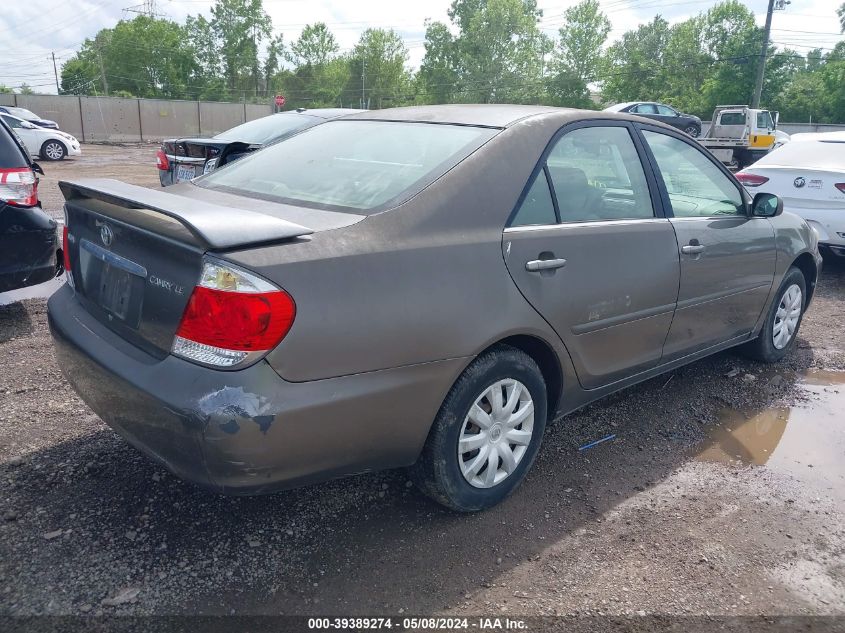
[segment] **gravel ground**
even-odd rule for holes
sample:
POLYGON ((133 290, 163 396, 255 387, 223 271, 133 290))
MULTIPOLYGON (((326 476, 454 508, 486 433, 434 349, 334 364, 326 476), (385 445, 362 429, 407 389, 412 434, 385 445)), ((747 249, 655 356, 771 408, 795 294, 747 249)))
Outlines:
MULTIPOLYGON (((139 454, 107 428, 71 391, 56 364, 46 326, 46 301, 34 298, 0 307, 0 597, 0 615, 77 614, 430 614, 537 615, 548 614, 845 615, 845 473, 842 462, 845 380, 836 371, 845 370, 845 268, 828 264, 794 352, 777 366, 763 366, 728 351, 626 390, 552 424, 528 480, 501 507, 468 517, 445 511, 418 494, 402 471, 365 475, 259 498, 223 498, 182 482, 139 454), (734 430, 745 421, 755 425, 766 446, 738 452, 734 430), (580 453, 577 447, 615 432, 617 438, 580 453), (767 420, 781 420, 774 436, 767 420)), ((100 161, 94 172, 127 179, 124 169, 143 174, 138 184, 156 184, 151 148, 129 148, 133 160, 121 158, 116 148, 85 148, 83 160, 48 166, 49 180, 41 186, 42 199, 59 201, 52 189, 55 179, 90 173, 86 160, 100 161)), ((45 207, 58 213, 60 203, 45 202, 45 207)))

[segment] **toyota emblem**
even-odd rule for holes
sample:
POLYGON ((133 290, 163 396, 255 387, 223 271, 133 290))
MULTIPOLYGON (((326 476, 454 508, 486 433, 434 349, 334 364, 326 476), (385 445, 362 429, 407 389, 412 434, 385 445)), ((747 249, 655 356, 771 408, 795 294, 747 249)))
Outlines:
POLYGON ((793 181, 794 187, 799 188, 801 188, 805 186, 805 179, 802 177, 798 177, 793 181))
POLYGON ((114 234, 112 230, 109 226, 105 224, 100 227, 100 237, 103 244, 108 247, 112 244, 114 238, 114 234))

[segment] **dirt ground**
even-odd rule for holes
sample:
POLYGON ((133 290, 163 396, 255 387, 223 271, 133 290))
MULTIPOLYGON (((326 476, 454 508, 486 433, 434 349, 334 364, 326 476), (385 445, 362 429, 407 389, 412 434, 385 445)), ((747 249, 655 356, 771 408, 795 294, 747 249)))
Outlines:
MULTIPOLYGON (((845 267, 828 264, 792 355, 779 364, 765 367, 728 351, 633 387, 551 424, 528 480, 500 507, 469 517, 448 512, 419 495, 402 471, 365 475, 260 498, 223 498, 180 481, 124 443, 73 394, 56 364, 45 322, 45 301, 38 297, 0 307, 0 615, 116 614, 493 615, 584 615, 840 616, 808 624, 843 623, 845 607, 845 267), (615 434, 614 438, 582 452, 579 446, 615 434)), ((61 213, 55 180, 82 175, 110 176, 156 186, 153 148, 86 148, 81 160, 47 165, 41 195, 51 213, 61 213)))

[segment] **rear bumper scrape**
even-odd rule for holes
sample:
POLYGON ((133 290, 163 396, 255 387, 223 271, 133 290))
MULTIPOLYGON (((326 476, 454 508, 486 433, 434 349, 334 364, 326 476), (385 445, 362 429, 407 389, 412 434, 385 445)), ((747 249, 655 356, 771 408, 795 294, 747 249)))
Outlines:
POLYGON ((264 360, 241 371, 223 372, 201 367, 172 356, 159 361, 134 348, 88 314, 77 301, 71 288, 64 286, 48 301, 50 326, 61 368, 79 396, 109 425, 132 444, 183 478, 229 494, 256 494, 365 471, 410 465, 417 459, 442 399, 467 361, 456 359, 304 383, 285 382, 264 360))

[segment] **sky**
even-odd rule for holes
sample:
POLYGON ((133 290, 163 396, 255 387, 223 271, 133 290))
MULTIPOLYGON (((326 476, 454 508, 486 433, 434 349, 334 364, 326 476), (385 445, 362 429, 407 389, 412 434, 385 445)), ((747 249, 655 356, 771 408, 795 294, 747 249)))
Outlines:
MULTIPOLYGON (((55 53, 60 78, 62 62, 70 58, 86 38, 92 37, 102 28, 112 27, 118 20, 136 16, 126 8, 139 7, 142 0, 4 0, 0 20, 0 84, 15 88, 26 82, 37 92, 56 94, 56 90, 51 53, 55 53)), ((304 25, 319 21, 326 22, 344 50, 351 49, 365 28, 392 28, 400 34, 409 50, 409 67, 418 68, 424 54, 425 19, 448 21, 447 12, 450 0, 264 0, 265 9, 272 18, 275 33, 284 33, 284 42, 289 43, 297 38, 304 25)), ((804 52, 816 47, 830 49, 845 37, 839 31, 839 23, 835 11, 841 0, 792 0, 785 10, 774 12, 771 40, 777 45, 804 52)), ((672 24, 707 10, 716 0, 599 0, 614 26, 608 41, 619 38, 624 32, 649 21, 658 13, 672 24)), ((180 23, 189 15, 210 14, 211 0, 156 0, 156 12, 180 23)), ((579 0, 537 0, 544 14, 540 27, 551 36, 563 23, 562 12, 579 0)), ((759 26, 764 25, 767 0, 750 0, 746 3, 754 11, 759 26)))

